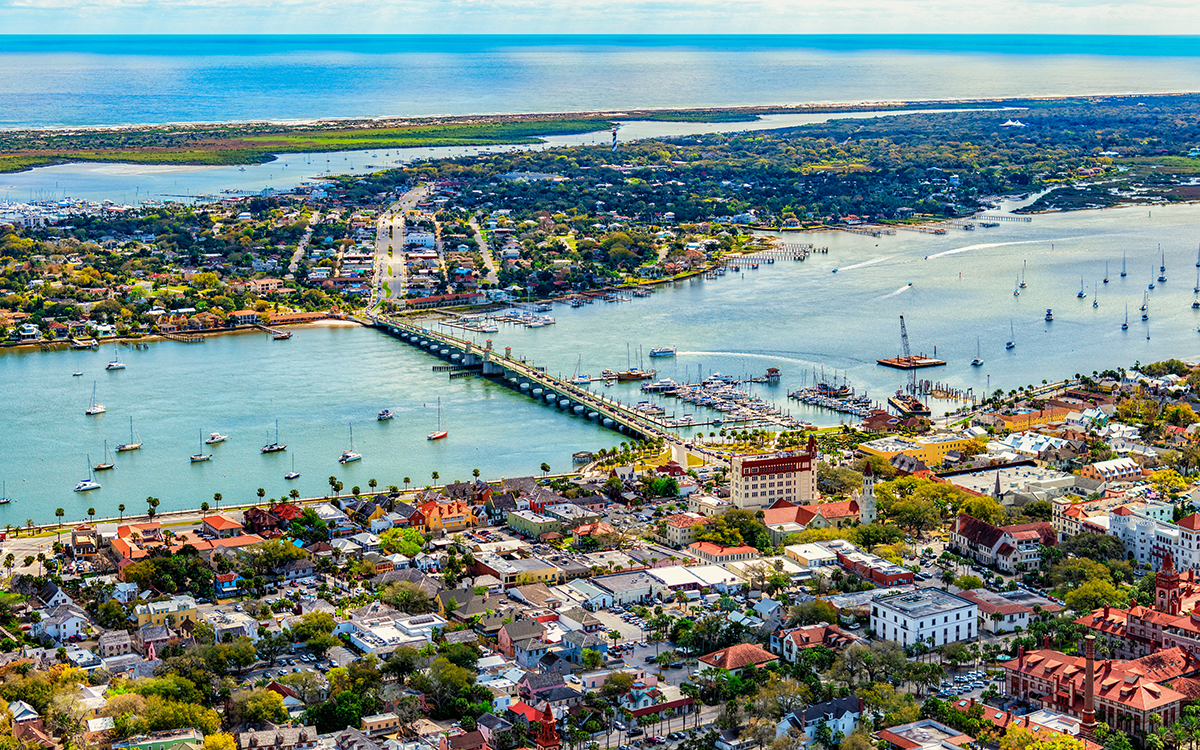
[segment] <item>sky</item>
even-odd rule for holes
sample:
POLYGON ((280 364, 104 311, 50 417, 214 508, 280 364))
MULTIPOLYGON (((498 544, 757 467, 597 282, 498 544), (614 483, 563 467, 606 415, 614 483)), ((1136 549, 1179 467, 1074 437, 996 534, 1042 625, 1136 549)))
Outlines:
POLYGON ((0 34, 377 34, 656 34, 660 33, 749 34, 877 33, 1200 34, 1200 3, 1182 0, 1154 0, 1146 3, 1075 0, 1013 0, 1003 3, 974 0, 483 0, 143 0, 0 0, 0 34))

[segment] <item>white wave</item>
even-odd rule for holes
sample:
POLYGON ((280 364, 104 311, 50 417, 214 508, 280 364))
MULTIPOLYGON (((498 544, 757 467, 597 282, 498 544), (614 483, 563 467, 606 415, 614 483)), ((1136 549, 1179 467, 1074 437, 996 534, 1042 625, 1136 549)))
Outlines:
POLYGON ((892 256, 881 256, 864 262, 844 267, 838 269, 839 273, 867 266, 886 260, 892 256))
POLYGON ((879 300, 885 299, 896 296, 902 293, 911 288, 912 288, 912 284, 907 284, 894 291, 874 299, 879 300))
POLYGON ((777 355, 773 355, 742 352, 689 351, 679 351, 676 356, 707 356, 736 357, 760 359, 794 363, 807 366, 811 366, 815 363, 793 358, 777 355))
POLYGON ((933 259, 979 249, 985 249, 997 247, 1022 245, 1033 244, 1050 244, 1068 241, 1093 238, 1100 235, 1089 235, 1087 236, 1069 237, 1053 239, 1046 239, 991 243, 982 243, 949 250, 927 256, 927 259, 933 259))

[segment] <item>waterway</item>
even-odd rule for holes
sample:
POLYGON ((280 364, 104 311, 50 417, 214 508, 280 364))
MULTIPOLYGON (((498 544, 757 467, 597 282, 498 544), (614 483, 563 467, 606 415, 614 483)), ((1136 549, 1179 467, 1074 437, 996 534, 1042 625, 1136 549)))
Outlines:
MULTIPOLYGON (((1200 356, 1200 310, 1193 310, 1200 205, 1048 214, 1020 223, 937 236, 903 232, 878 238, 843 233, 791 234, 787 240, 830 247, 803 262, 781 261, 716 280, 695 279, 665 286, 652 296, 630 302, 554 308, 555 325, 538 328, 503 327, 488 338, 556 374, 592 373, 638 364, 637 347, 679 346, 678 356, 640 362, 680 382, 717 372, 743 376, 761 375, 769 365, 783 369, 780 385, 754 385, 752 391, 799 417, 826 426, 846 418, 786 400, 786 393, 812 381, 812 368, 848 374, 852 386, 880 401, 905 383, 905 374, 875 364, 875 359, 900 353, 899 314, 905 314, 914 351, 935 353, 949 364, 920 375, 979 393, 1167 358, 1200 356), (1139 320, 1143 293, 1159 265, 1165 252, 1168 281, 1150 292, 1150 322, 1139 320), (1025 260, 1027 289, 1012 296, 1025 260), (972 368, 977 338, 985 365, 972 368), (1120 277, 1122 253, 1127 253, 1128 277, 1120 277), (1044 322, 1045 308, 1054 308, 1054 322, 1044 322), (1081 275, 1088 297, 1078 300, 1081 275), (1129 330, 1120 329, 1128 305, 1129 330)), ((535 474, 544 460, 556 471, 568 469, 573 451, 617 445, 621 436, 480 377, 451 380, 430 368, 441 361, 371 329, 307 327, 283 343, 259 334, 223 336, 195 346, 160 341, 141 351, 121 350, 129 369, 105 372, 113 347, 95 352, 4 351, 0 356, 0 381, 7 385, 0 407, 0 476, 17 502, 0 508, 0 524, 52 520, 54 508, 63 507, 69 520, 84 517, 89 506, 108 516, 123 502, 128 511, 143 511, 148 494, 162 499, 162 510, 195 507, 218 491, 231 500, 250 501, 259 486, 276 498, 295 486, 303 495, 322 494, 332 474, 351 486, 402 484, 405 475, 423 484, 436 469, 443 480, 467 479, 475 467, 487 478, 535 474), (111 446, 127 437, 130 415, 146 448, 116 457, 117 469, 99 476, 103 489, 82 496, 71 491, 90 461, 99 462, 105 438, 111 446), (231 436, 208 464, 188 464, 203 435, 215 430, 231 436), (348 445, 351 421, 363 462, 341 467, 335 460, 348 445), (287 453, 261 456, 277 418, 287 453), (440 395, 448 440, 429 443, 440 395), (107 414, 85 417, 94 380, 107 414), (396 421, 380 423, 373 416, 385 406, 398 412, 396 421), (294 455, 301 480, 285 482, 294 455)), ((633 383, 593 387, 628 403, 647 400, 633 383)), ((694 407, 663 399, 667 412, 700 414, 694 407)), ((940 412, 954 405, 934 402, 940 412)))

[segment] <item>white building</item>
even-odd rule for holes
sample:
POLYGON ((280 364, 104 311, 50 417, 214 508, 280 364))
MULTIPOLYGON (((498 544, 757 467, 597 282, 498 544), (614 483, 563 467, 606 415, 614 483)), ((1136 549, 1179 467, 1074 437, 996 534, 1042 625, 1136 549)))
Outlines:
POLYGON ((816 500, 816 482, 812 456, 806 452, 737 456, 733 457, 731 464, 731 501, 734 507, 741 509, 754 509, 767 507, 781 499, 800 504, 816 500))
POLYGON ((879 638, 896 641, 905 646, 919 642, 934 647, 975 637, 978 608, 974 603, 936 588, 925 588, 914 592, 876 599, 871 606, 870 627, 879 638))
POLYGON ((1175 525, 1136 511, 1127 505, 1115 509, 1109 517, 1110 533, 1123 541, 1127 554, 1138 564, 1149 564, 1153 570, 1158 570, 1165 554, 1171 552, 1176 569, 1182 571, 1192 568, 1200 569, 1200 514, 1192 514, 1182 519, 1175 525))
POLYGON ((385 657, 401 646, 412 646, 418 648, 432 642, 434 629, 445 629, 449 623, 434 613, 411 617, 396 618, 388 616, 350 621, 348 633, 351 642, 363 652, 385 657))
POLYGON ((405 234, 405 243, 408 245, 415 245, 425 247, 435 247, 435 236, 433 232, 417 231, 407 231, 405 234))

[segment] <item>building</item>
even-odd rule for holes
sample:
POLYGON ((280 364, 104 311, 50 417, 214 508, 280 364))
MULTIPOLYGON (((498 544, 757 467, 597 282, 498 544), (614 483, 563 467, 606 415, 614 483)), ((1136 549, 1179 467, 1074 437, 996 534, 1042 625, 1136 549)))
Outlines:
POLYGON ((134 613, 139 627, 149 624, 161 625, 165 624, 173 628, 177 628, 189 619, 193 622, 198 621, 196 602, 191 596, 179 595, 166 600, 139 604, 134 607, 134 613))
POLYGON ((810 448, 808 453, 792 452, 756 455, 734 456, 731 462, 731 472, 730 499, 734 507, 741 509, 755 509, 768 507, 778 500, 809 502, 817 498, 815 473, 812 454, 815 442, 810 439, 810 448))
POLYGON ((470 506, 461 500, 451 500, 443 502, 431 500, 417 506, 424 518, 426 530, 431 533, 453 533, 468 528, 477 524, 477 520, 470 506))
POLYGON ((546 533, 555 532, 560 532, 563 527, 562 520, 537 513, 531 510, 517 510, 507 512, 506 523, 507 527, 517 533, 527 538, 536 540, 546 533))
POLYGON ((202 747, 204 740, 204 736, 199 730, 191 728, 158 731, 145 735, 135 735, 113 743, 112 750, 194 750, 202 747))
POLYGON ((686 512, 668 516, 662 519, 660 536, 669 544, 676 548, 681 548, 693 543, 697 534, 701 532, 708 523, 708 518, 700 513, 686 512))
POLYGON ((99 635, 97 648, 98 654, 101 658, 106 658, 133 653, 132 643, 127 630, 113 630, 103 632, 99 635))
POLYGON ((203 518, 201 529, 201 533, 216 538, 223 538, 237 536, 242 534, 243 528, 241 524, 229 517, 222 514, 214 514, 203 518))
POLYGON ((782 656, 785 661, 793 664, 803 651, 818 647, 823 647, 838 651, 849 645, 863 642, 859 637, 827 623, 823 623, 815 625, 778 630, 772 633, 770 642, 772 651, 782 656))
POLYGON ((760 668, 764 665, 777 662, 779 657, 755 644, 749 643, 742 643, 710 653, 699 658, 699 663, 711 669, 725 670, 738 675, 741 670, 750 665, 760 668))
POLYGON ((1152 607, 1136 605, 1126 610, 1106 605, 1074 621, 1088 629, 1106 648, 1111 655, 1123 658, 1135 659, 1176 647, 1182 649, 1196 658, 1200 658, 1200 583, 1194 568, 1181 573, 1175 569, 1172 556, 1169 552, 1155 578, 1155 599, 1152 607))
POLYGON ((748 546, 726 547, 708 542, 696 542, 688 546, 687 550, 698 558, 712 564, 717 564, 754 559, 762 555, 756 548, 748 546))
POLYGON ((477 575, 491 575, 500 580, 505 588, 539 582, 551 584, 561 583, 561 570, 553 564, 539 558, 521 558, 511 559, 492 554, 477 555, 474 568, 477 575))
POLYGON ((881 587, 893 587, 911 584, 915 578, 912 571, 875 555, 861 551, 851 542, 844 540, 830 540, 819 545, 837 554, 838 565, 847 571, 856 574, 881 587))
POLYGON ((994 566, 1000 570, 1011 573, 1036 569, 1041 565, 1041 546, 1054 546, 1057 542, 1057 536, 1051 523, 1046 522, 998 527, 965 514, 959 514, 950 534, 950 547, 960 554, 968 555, 983 565, 994 566))
POLYGON ((837 554, 825 547, 816 543, 791 545, 784 548, 784 555, 806 568, 820 568, 834 566, 838 564, 837 554))
POLYGON ((976 604, 979 609, 979 627, 980 631, 998 634, 1027 629, 1035 614, 1035 606, 1046 613, 1054 613, 1062 610, 1063 606, 1044 597, 1020 589, 1009 592, 994 592, 983 588, 959 592, 958 596, 976 604))
POLYGON ((977 633, 978 608, 975 603, 936 588, 924 588, 914 592, 876 599, 871 605, 870 628, 880 638, 897 641, 906 646, 920 642, 932 647, 942 646, 948 643, 972 639, 977 633))
POLYGON ((1125 544, 1126 553, 1138 564, 1149 564, 1155 571, 1162 566, 1167 555, 1171 555, 1174 568, 1183 570, 1200 568, 1200 514, 1193 514, 1179 520, 1177 524, 1172 524, 1142 512, 1136 511, 1128 504, 1114 509, 1109 517, 1110 534, 1119 537, 1125 544))
POLYGON ((808 706, 785 715, 776 727, 776 739, 780 738, 794 731, 803 737, 798 747, 804 750, 809 750, 816 744, 819 736, 828 735, 828 741, 831 745, 836 736, 849 737, 857 727, 862 717, 863 711, 862 700, 854 695, 808 706))
POLYGON ((1080 470, 1080 475, 1086 478, 1106 482, 1131 481, 1142 477, 1142 468, 1134 459, 1127 457, 1114 459, 1083 466, 1080 470))
MULTIPOLYGON (((1023 647, 1018 650, 1018 657, 1003 664, 1009 695, 1041 707, 1055 710, 1082 719, 1081 732, 1090 737, 1098 721, 1117 729, 1141 736, 1159 726, 1170 726, 1179 720, 1182 704, 1191 699, 1174 689, 1151 679, 1142 663, 1107 660, 1095 661, 1095 635, 1086 636, 1085 657, 1069 656, 1057 651, 1046 649, 1026 653, 1023 647)), ((1169 672, 1163 680, 1172 678, 1169 672)))
POLYGON ((239 733, 237 736, 238 750, 316 750, 318 743, 318 735, 315 727, 305 726, 297 727, 282 727, 260 731, 239 733))
POLYGON ((973 435, 957 434, 943 434, 931 436, 911 437, 890 436, 860 444, 857 450, 866 455, 879 457, 890 462, 895 456, 902 455, 919 460, 927 466, 936 466, 944 463, 947 455, 952 452, 960 452, 972 448, 976 443, 976 439, 973 435))

